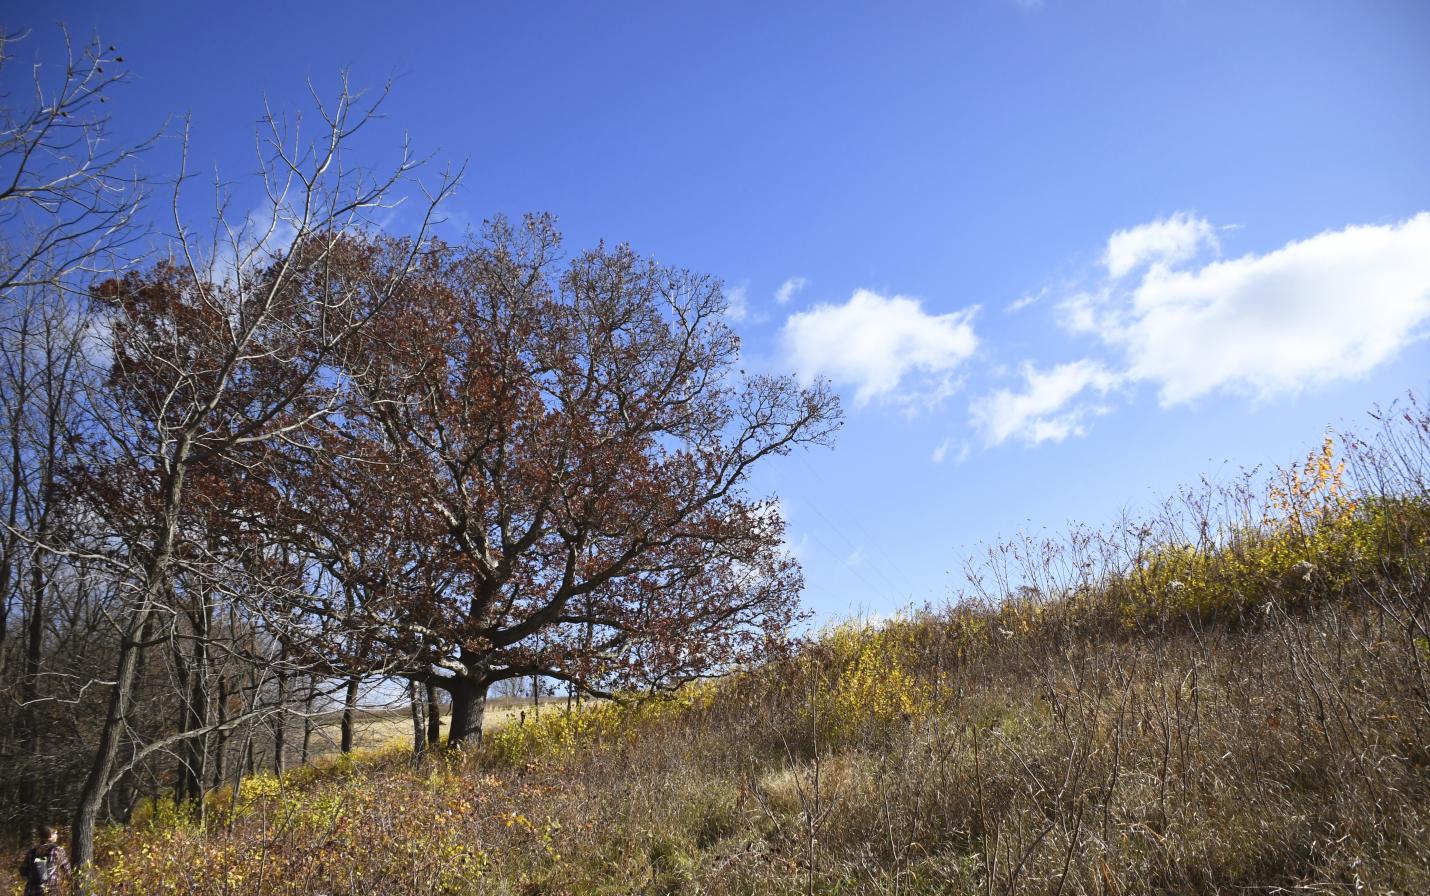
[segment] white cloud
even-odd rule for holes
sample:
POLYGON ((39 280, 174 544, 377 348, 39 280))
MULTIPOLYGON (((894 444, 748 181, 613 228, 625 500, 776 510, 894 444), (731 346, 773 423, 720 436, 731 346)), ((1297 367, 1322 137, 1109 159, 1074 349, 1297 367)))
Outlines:
POLYGON ((1145 264, 1173 266, 1192 259, 1203 247, 1217 247, 1217 240, 1214 228, 1205 220, 1185 212, 1180 212, 1169 217, 1115 232, 1109 239, 1103 257, 1103 262, 1111 279, 1119 279, 1145 264))
POLYGON ((971 323, 977 306, 949 314, 933 315, 923 311, 919 300, 898 295, 887 297, 868 290, 857 290, 844 305, 823 305, 789 316, 780 334, 786 356, 797 372, 806 380, 825 375, 836 383, 855 386, 854 405, 861 406, 876 398, 907 403, 935 403, 953 390, 955 369, 977 349, 978 341, 971 323))
POLYGON ((844 562, 844 567, 856 567, 862 565, 864 561, 864 556, 862 548, 856 547, 846 558, 844 562))
POLYGON ((1120 383, 1121 377, 1095 361, 1080 360, 1055 366, 1043 372, 1030 363, 1023 366, 1024 388, 1019 391, 998 390, 973 402, 971 409, 973 423, 991 443, 1001 443, 1013 438, 1035 444, 1047 441, 1060 441, 1072 435, 1083 435, 1085 418, 1108 412, 1105 405, 1078 400, 1090 391, 1103 396, 1120 383))
POLYGON ((942 463, 946 457, 948 452, 952 446, 952 439, 946 439, 940 445, 935 448, 930 457, 931 461, 936 464, 942 463))
POLYGON ((806 278, 802 277, 792 277, 783 282, 775 293, 774 297, 776 302, 781 305, 787 304, 793 297, 798 292, 804 288, 807 282, 806 278))
POLYGON ((1423 335, 1430 318, 1430 213, 1423 212, 1398 224, 1348 227, 1292 243, 1268 253, 1212 263, 1195 270, 1173 270, 1154 264, 1135 286, 1086 301, 1081 308, 1085 326, 1123 354, 1128 378, 1157 384, 1162 405, 1178 404, 1223 389, 1264 398, 1366 373, 1423 335))
POLYGON ((749 317, 750 311, 748 301, 748 292, 747 285, 741 285, 727 289, 725 295, 727 306, 725 315, 731 322, 738 323, 745 321, 749 317))
MULTIPOLYGON (((1262 400, 1365 374, 1430 334, 1430 211, 1394 224, 1353 226, 1294 241, 1270 252, 1211 262, 1196 260, 1205 249, 1218 249, 1216 232, 1230 230, 1184 212, 1112 234, 1104 254, 1105 275, 1056 303, 1060 324, 1071 333, 1093 335, 1115 353, 1111 359, 1080 361, 1043 370, 1025 363, 1021 390, 1000 390, 972 402, 972 421, 992 444, 1015 438, 1030 442, 1057 441, 1083 433, 1087 420, 1110 409, 1088 393, 1103 395, 1120 385, 1143 382, 1155 386, 1162 406, 1171 406, 1223 391, 1262 400)), ((1025 298, 1013 303, 1009 311, 1032 303, 1025 298)), ((933 459, 939 461, 948 449, 942 446, 933 459)))

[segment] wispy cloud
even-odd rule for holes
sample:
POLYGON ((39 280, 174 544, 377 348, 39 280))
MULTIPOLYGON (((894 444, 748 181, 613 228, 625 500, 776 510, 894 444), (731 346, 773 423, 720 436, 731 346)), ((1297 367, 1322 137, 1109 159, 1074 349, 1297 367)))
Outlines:
POLYGON ((1005 313, 1016 313, 1025 309, 1040 301, 1048 292, 1047 288, 1044 288, 1034 293, 1029 293, 1009 303, 1004 309, 1005 313))
POLYGON ((793 297, 797 293, 804 288, 807 282, 806 278, 802 277, 791 277, 783 282, 774 294, 774 298, 777 304, 783 305, 788 303, 793 297))
POLYGON ((1095 361, 1081 360, 1042 370, 1029 363, 1022 368, 1023 386, 1017 390, 1001 389, 975 400, 971 406, 972 423, 991 444, 998 444, 1013 438, 1034 444, 1049 441, 1061 441, 1073 435, 1082 435, 1087 418, 1105 413, 1110 409, 1106 404, 1091 398, 1105 396, 1121 382, 1122 377, 1095 361))
POLYGON ((783 542, 785 550, 795 559, 802 562, 807 562, 811 554, 811 541, 808 534, 802 534, 797 538, 791 538, 787 536, 783 542))
POLYGON ((947 459, 951 450, 957 445, 959 449, 952 460, 956 464, 960 464, 968 458, 973 447, 966 441, 959 442, 953 438, 949 438, 940 443, 930 455, 930 461, 935 464, 941 464, 947 459))
POLYGON ((912 405, 934 404, 955 390, 957 368, 976 351, 978 341, 971 322, 978 309, 974 307, 943 315, 926 314, 919 299, 896 295, 887 297, 869 290, 858 290, 843 305, 822 304, 790 316, 781 331, 781 341, 787 360, 805 380, 824 375, 837 384, 854 387, 854 406, 863 406, 876 399, 912 405))
POLYGON ((288 208, 267 201, 250 210, 239 227, 232 233, 229 241, 218 246, 217 252, 210 262, 213 278, 229 286, 236 286, 241 280, 255 276, 255 271, 271 263, 273 259, 287 252, 297 238, 299 229, 293 223, 298 214, 288 208))

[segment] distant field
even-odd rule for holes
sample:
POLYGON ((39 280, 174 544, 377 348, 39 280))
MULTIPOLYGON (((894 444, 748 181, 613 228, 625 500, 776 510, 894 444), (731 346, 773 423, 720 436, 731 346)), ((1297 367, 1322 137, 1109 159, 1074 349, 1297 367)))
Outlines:
MULTIPOLYGON (((356 712, 355 735, 355 746, 360 749, 376 748, 396 741, 406 744, 411 743, 412 729, 410 710, 406 704, 398 706, 361 708, 356 712)), ((530 717, 536 710, 529 698, 497 698, 488 702, 484 722, 484 730, 491 731, 520 720, 524 714, 530 717)), ((337 753, 340 741, 342 711, 335 711, 321 715, 312 735, 311 749, 314 756, 337 753)), ((544 713, 564 710, 567 700, 563 697, 542 698, 539 712, 544 713)), ((447 735, 450 710, 444 706, 442 716, 443 739, 447 735)), ((301 740, 301 730, 294 739, 301 740)))

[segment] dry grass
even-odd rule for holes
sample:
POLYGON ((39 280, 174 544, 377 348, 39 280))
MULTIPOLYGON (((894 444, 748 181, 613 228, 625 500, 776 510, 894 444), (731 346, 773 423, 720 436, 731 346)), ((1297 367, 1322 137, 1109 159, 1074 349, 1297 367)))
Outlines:
POLYGON ((265 863, 286 869, 249 893, 334 893, 1034 893, 1430 893, 1430 776, 1424 732, 1430 729, 1430 702, 1417 684, 1418 649, 1391 616, 1331 604, 1306 615, 1277 615, 1256 625, 1048 650, 1045 632, 972 644, 957 633, 961 610, 897 624, 925 649, 901 656, 910 675, 939 689, 925 713, 876 723, 831 725, 817 713, 847 672, 831 654, 749 674, 665 712, 605 728, 575 749, 534 754, 516 766, 473 755, 414 769, 396 752, 277 787, 255 783, 232 835, 173 828, 117 835, 108 893, 144 892, 145 875, 177 876, 193 892, 224 892, 221 868, 249 881, 265 863), (326 858, 340 855, 352 876, 336 885, 326 858), (173 864, 138 874, 132 862, 173 864), (293 841, 319 846, 294 852, 293 841))
POLYGON ((1237 530, 1235 537, 1185 547, 1174 536, 1211 520, 1206 503, 1191 520, 1166 516, 1098 540, 1075 536, 1055 552, 1017 543, 997 550, 985 579, 997 599, 929 610, 873 628, 846 626, 825 632, 792 657, 657 704, 596 706, 574 717, 552 714, 495 732, 482 752, 434 757, 418 769, 400 751, 246 786, 230 831, 163 823, 108 834, 102 890, 109 894, 152 893, 152 881, 173 881, 177 892, 293 894, 903 894, 1430 894, 1430 489, 1430 415, 1421 415, 1395 448, 1352 457, 1363 468, 1355 488, 1322 489, 1321 504, 1237 530))

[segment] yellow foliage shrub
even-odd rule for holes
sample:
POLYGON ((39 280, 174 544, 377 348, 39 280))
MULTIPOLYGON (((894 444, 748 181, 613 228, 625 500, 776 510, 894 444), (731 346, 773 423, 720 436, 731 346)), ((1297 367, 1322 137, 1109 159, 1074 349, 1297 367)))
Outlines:
POLYGON ((1152 620, 1174 617, 1212 618, 1221 615, 1236 615, 1274 599, 1290 605, 1316 594, 1337 594, 1381 571, 1394 571, 1394 562, 1407 550, 1424 549, 1429 530, 1424 503, 1404 499, 1352 498, 1344 482, 1345 464, 1336 460, 1334 439, 1327 438, 1319 451, 1311 453, 1303 465, 1281 471, 1267 488, 1260 517, 1248 520, 1217 539, 1198 545, 1165 544, 1148 550, 1139 564, 1109 591, 1119 597, 1123 622, 1131 628, 1152 620), (1409 542, 1398 546, 1387 541, 1390 534, 1409 542))
POLYGON ((825 630, 818 639, 823 668, 814 671, 816 686, 811 708, 818 728, 823 736, 844 740, 851 739, 863 729, 879 730, 897 721, 922 716, 930 709, 930 688, 912 673, 909 659, 916 649, 921 627, 901 618, 881 624, 848 623, 825 630))
POLYGON ((672 694, 625 696, 620 699, 586 704, 570 711, 558 710, 528 717, 517 724, 508 724, 485 736, 483 742, 483 755, 502 764, 516 765, 542 758, 562 758, 601 743, 613 743, 620 739, 633 740, 639 729, 677 718, 690 708, 709 704, 714 696, 714 688, 697 684, 686 687, 672 694))

